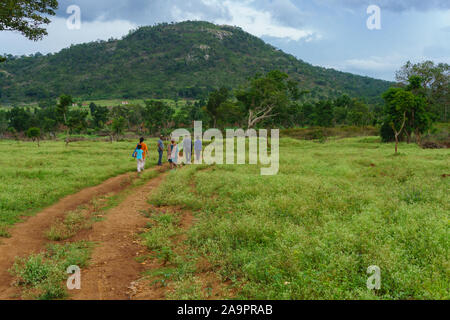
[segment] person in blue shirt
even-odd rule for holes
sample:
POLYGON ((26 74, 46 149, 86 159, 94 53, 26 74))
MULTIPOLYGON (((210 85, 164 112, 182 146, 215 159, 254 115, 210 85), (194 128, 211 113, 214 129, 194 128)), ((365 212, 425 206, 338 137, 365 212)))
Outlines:
POLYGON ((158 166, 162 166, 162 158, 164 150, 164 146, 163 137, 161 134, 159 141, 158 139, 158 154, 159 152, 158 166))
POLYGON ((138 145, 133 155, 133 157, 135 157, 137 161, 137 170, 139 176, 141 172, 141 171, 145 170, 144 169, 145 164, 144 159, 142 147, 141 145, 138 145))
POLYGON ((202 143, 202 142, 198 136, 197 136, 194 144, 194 148, 196 157, 195 162, 198 164, 202 163, 201 162, 202 143))

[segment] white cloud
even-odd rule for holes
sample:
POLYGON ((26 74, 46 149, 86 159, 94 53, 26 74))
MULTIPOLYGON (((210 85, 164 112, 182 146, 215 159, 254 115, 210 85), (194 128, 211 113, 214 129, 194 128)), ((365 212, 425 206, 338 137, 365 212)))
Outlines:
POLYGON ((395 70, 401 66, 408 58, 399 54, 394 54, 386 56, 373 56, 361 58, 348 59, 336 67, 339 69, 347 71, 354 71, 356 70, 364 72, 383 72, 391 70, 395 70))
POLYGON ((28 40, 23 36, 16 32, 0 32, 1 53, 6 53, 16 55, 28 54, 37 52, 46 53, 58 51, 73 44, 78 44, 98 40, 106 40, 112 37, 117 38, 127 34, 130 29, 136 28, 136 25, 130 22, 122 20, 110 21, 104 21, 82 22, 81 30, 68 30, 66 23, 66 19, 60 18, 54 18, 52 22, 47 28, 48 34, 42 41, 35 42, 28 40))
MULTIPOLYGON (((308 41, 321 38, 319 33, 310 29, 297 28, 285 26, 276 19, 271 12, 260 8, 259 10, 251 6, 256 1, 252 0, 239 1, 229 0, 220 2, 215 0, 203 0, 204 5, 212 6, 225 13, 219 18, 213 19, 213 23, 239 26, 244 30, 258 37, 264 36, 278 38, 284 38, 295 41, 303 40, 308 41)), ((172 12, 175 21, 181 21, 189 19, 194 20, 198 20, 207 19, 200 12, 184 11, 181 10, 175 5, 172 12)))

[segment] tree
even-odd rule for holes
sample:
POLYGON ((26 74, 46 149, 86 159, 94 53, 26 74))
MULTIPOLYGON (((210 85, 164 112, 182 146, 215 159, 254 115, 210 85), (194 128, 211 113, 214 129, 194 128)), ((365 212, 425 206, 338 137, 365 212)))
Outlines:
POLYGON ((195 102, 192 107, 189 111, 188 118, 189 122, 191 123, 194 121, 203 121, 205 124, 210 122, 210 118, 207 111, 206 110, 206 103, 204 99, 195 102))
POLYGON ((407 140, 410 144, 412 132, 414 133, 419 144, 421 143, 421 135, 428 130, 429 130, 432 124, 432 118, 431 113, 427 111, 426 89, 422 85, 423 82, 422 77, 413 75, 409 79, 409 84, 405 89, 413 93, 416 97, 415 102, 411 107, 407 114, 408 121, 405 127, 405 131, 407 135, 407 140))
POLYGON ((315 112, 314 116, 315 120, 315 125, 322 127, 332 127, 333 123, 334 116, 333 113, 333 102, 329 100, 324 100, 317 102, 315 105, 315 112))
POLYGON ((137 104, 135 105, 129 105, 128 107, 129 111, 128 116, 128 122, 131 129, 131 127, 135 127, 136 128, 138 133, 141 134, 143 133, 145 127, 144 118, 143 120, 144 109, 142 105, 141 104, 137 104))
POLYGON ((164 102, 160 101, 151 100, 149 101, 145 101, 146 106, 144 113, 144 118, 146 126, 150 131, 150 133, 156 133, 164 131, 171 127, 172 118, 174 114, 174 110, 170 106, 164 102))
POLYGON ((404 86, 408 86, 410 84, 410 80, 412 76, 420 77, 421 81, 421 87, 424 88, 428 106, 427 109, 432 112, 438 120, 447 121, 448 117, 448 108, 450 104, 450 65, 446 63, 442 63, 436 64, 432 61, 425 61, 420 63, 414 64, 409 61, 396 73, 396 80, 404 86))
POLYGON ((217 122, 218 118, 220 115, 219 109, 222 104, 228 100, 229 96, 229 91, 227 88, 223 87, 218 90, 214 90, 214 91, 210 93, 206 109, 208 113, 211 117, 213 121, 212 125, 215 129, 217 122))
POLYGON ((98 106, 94 103, 92 102, 89 107, 90 109, 91 115, 93 119, 94 125, 97 128, 103 128, 103 127, 108 120, 109 110, 107 107, 98 106))
POLYGON ((32 116, 30 112, 25 109, 16 107, 13 107, 9 112, 9 116, 10 126, 16 130, 18 132, 23 132, 29 128, 32 116))
POLYGON ((347 118, 348 116, 348 121, 351 125, 360 126, 365 126, 369 124, 372 118, 372 116, 370 112, 368 107, 361 101, 357 99, 353 99, 352 101, 351 108, 348 113, 347 118))
POLYGON ((36 126, 41 128, 42 132, 48 133, 52 136, 55 137, 58 129, 58 115, 56 111, 56 106, 49 106, 49 107, 42 109, 35 109, 36 126))
POLYGON ((404 129, 407 119, 407 114, 410 110, 412 106, 416 103, 416 98, 413 93, 407 91, 402 88, 391 88, 383 94, 383 98, 386 103, 386 107, 385 111, 386 115, 386 122, 390 124, 391 127, 394 132, 395 142, 395 152, 397 155, 398 149, 399 137, 404 129))
POLYGON ((380 133, 381 141, 385 143, 395 142, 395 134, 390 124, 386 121, 381 125, 380 129, 380 133))
POLYGON ((334 109, 333 111, 335 124, 340 125, 347 124, 347 118, 348 114, 351 109, 352 105, 352 99, 347 95, 342 95, 334 101, 333 106, 334 104, 334 109))
POLYGON ((79 133, 80 132, 86 129, 87 125, 86 120, 88 113, 86 110, 72 110, 68 112, 67 117, 67 126, 69 129, 71 134, 75 132, 79 133))
POLYGON ((258 123, 262 121, 273 117, 277 115, 277 111, 285 109, 288 105, 292 96, 291 88, 288 79, 288 74, 276 70, 270 72, 266 75, 261 77, 256 77, 249 82, 244 88, 237 91, 236 93, 236 97, 243 106, 248 116, 247 125, 248 129, 253 128, 258 123))
POLYGON ((33 143, 35 141, 37 141, 38 147, 40 146, 39 142, 40 140, 41 132, 40 128, 34 127, 32 127, 27 130, 27 137, 32 139, 33 143))
POLYGON ((0 109, 0 136, 2 136, 7 132, 8 126, 8 115, 6 111, 0 109))
POLYGON ((50 134, 53 138, 56 138, 57 123, 58 122, 53 119, 46 117, 42 120, 41 125, 42 129, 46 132, 50 134))
POLYGON ((240 105, 229 100, 222 103, 217 110, 219 116, 218 118, 219 124, 223 127, 227 126, 225 125, 230 125, 234 126, 235 125, 240 126, 240 124, 243 118, 245 118, 245 113, 242 109, 240 105))
POLYGON ((58 1, 54 0, 6 0, 0 2, 0 31, 17 31, 21 33, 30 40, 36 41, 42 39, 44 35, 47 35, 47 30, 41 26, 51 22, 48 16, 55 16, 55 11, 58 7, 58 1))
POLYGON ((120 136, 121 135, 122 135, 126 127, 126 120, 124 117, 120 116, 120 117, 113 119, 111 127, 112 130, 114 135, 116 136, 116 140, 118 140, 120 136))
POLYGON ((67 125, 67 114, 69 110, 69 106, 71 106, 73 102, 72 96, 63 94, 63 95, 60 96, 58 105, 57 106, 57 111, 62 117, 65 125, 67 125))

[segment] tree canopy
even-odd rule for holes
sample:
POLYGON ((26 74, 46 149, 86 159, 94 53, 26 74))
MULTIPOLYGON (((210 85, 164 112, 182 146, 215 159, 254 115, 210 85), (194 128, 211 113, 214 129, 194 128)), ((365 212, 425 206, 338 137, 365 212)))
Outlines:
POLYGON ((54 0, 5 0, 0 2, 0 31, 17 31, 19 32, 29 39, 36 41, 42 39, 47 33, 46 29, 42 26, 50 23, 50 19, 46 16, 51 16, 55 15, 55 11, 58 7, 58 1, 54 0))

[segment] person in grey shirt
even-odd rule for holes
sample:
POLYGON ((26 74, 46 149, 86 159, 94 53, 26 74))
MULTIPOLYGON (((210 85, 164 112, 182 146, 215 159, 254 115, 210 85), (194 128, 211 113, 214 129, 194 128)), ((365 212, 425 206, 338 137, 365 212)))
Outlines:
POLYGON ((159 155, 158 162, 158 166, 162 166, 162 158, 164 150, 164 146, 163 137, 161 134, 159 141, 158 142, 158 151, 159 155))
POLYGON ((194 148, 196 157, 195 159, 196 163, 200 164, 201 162, 202 143, 202 142, 198 136, 197 136, 194 144, 194 148))
POLYGON ((187 164, 191 164, 192 146, 192 141, 190 136, 188 135, 186 135, 183 141, 183 152, 185 156, 186 162, 187 164))

